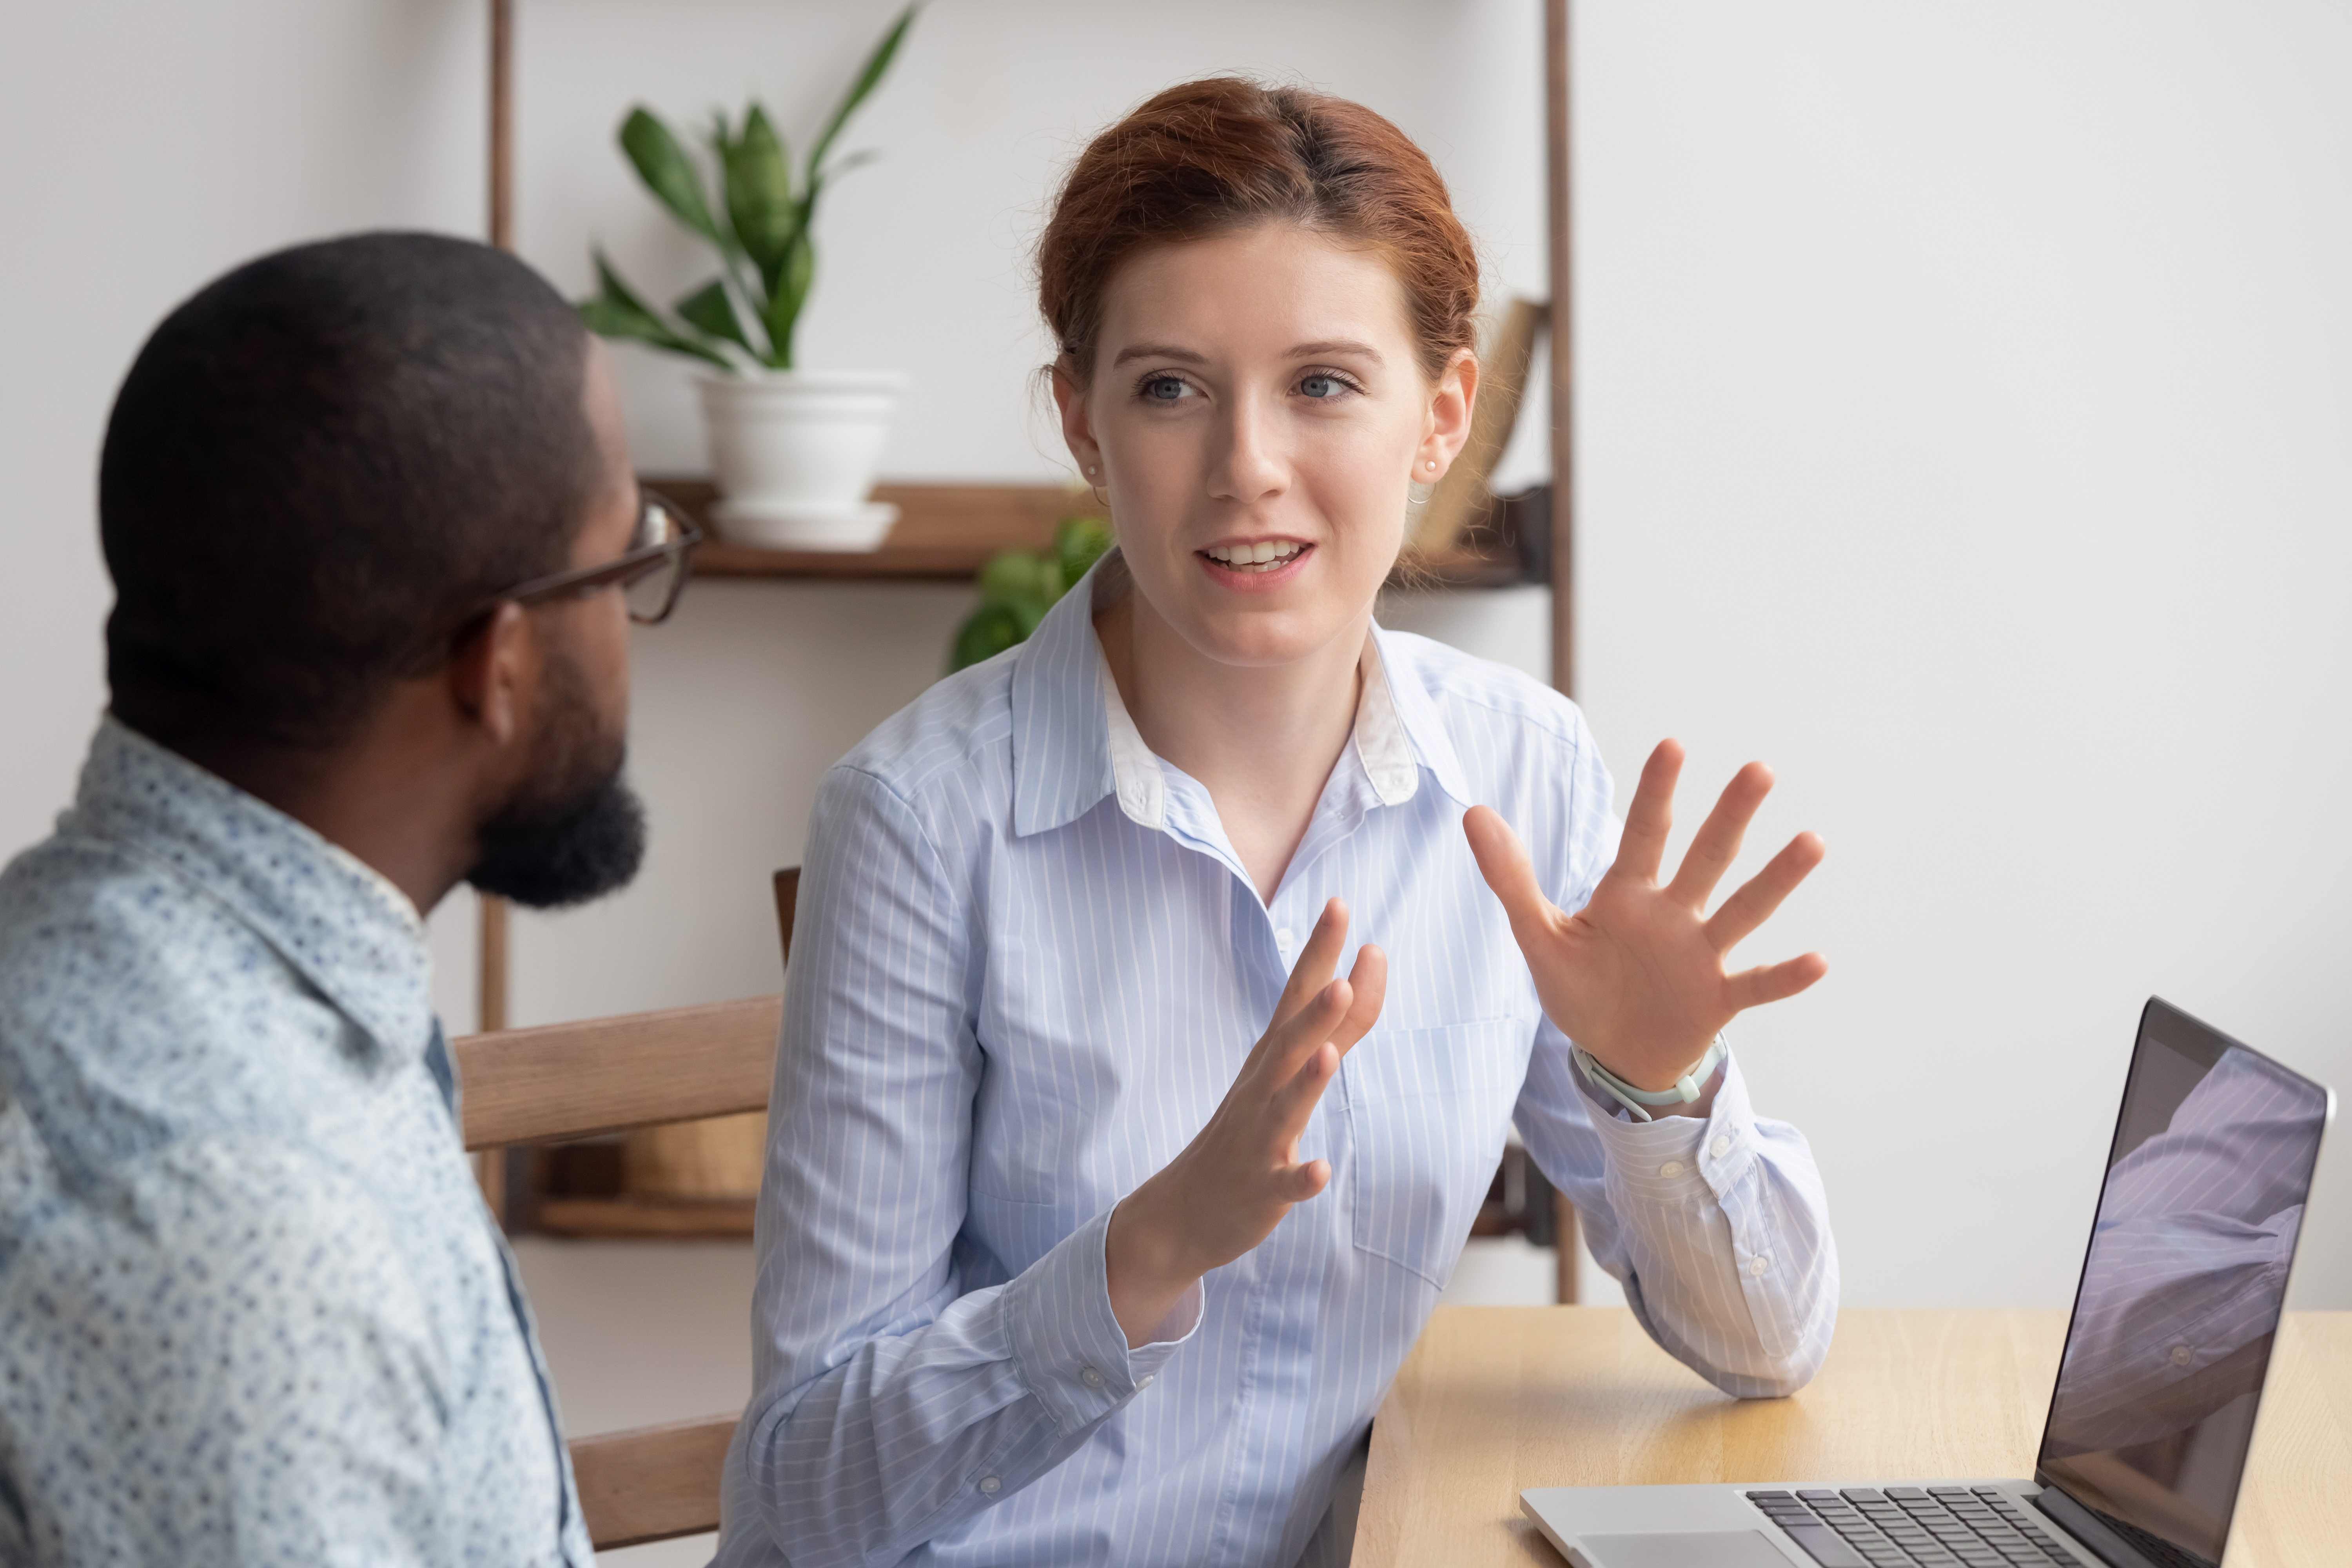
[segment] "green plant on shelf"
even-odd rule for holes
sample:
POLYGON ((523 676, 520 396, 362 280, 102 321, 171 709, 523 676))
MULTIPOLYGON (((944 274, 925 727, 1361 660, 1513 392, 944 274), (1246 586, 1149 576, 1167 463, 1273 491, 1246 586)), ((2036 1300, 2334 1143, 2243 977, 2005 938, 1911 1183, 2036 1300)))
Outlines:
POLYGON ((983 565, 976 581, 982 603, 957 633, 950 662, 950 673, 978 664, 1025 640, 1053 605, 1114 542, 1110 528, 1101 518, 1076 515, 1058 523, 1051 549, 1044 552, 1012 548, 995 552, 983 565))
POLYGON ((679 224, 718 251, 719 272, 661 311, 626 284, 600 247, 593 253, 600 292, 578 307, 590 330, 608 338, 635 340, 730 371, 793 369, 794 334, 816 270, 812 231, 819 197, 829 183, 874 156, 854 153, 828 166, 825 161, 844 126, 884 78, 919 7, 910 5, 886 32, 813 143, 796 181, 784 143, 761 104, 752 100, 738 124, 719 111, 705 142, 717 172, 719 200, 710 199, 700 166, 671 127, 642 105, 633 109, 620 128, 618 142, 647 190, 679 224))

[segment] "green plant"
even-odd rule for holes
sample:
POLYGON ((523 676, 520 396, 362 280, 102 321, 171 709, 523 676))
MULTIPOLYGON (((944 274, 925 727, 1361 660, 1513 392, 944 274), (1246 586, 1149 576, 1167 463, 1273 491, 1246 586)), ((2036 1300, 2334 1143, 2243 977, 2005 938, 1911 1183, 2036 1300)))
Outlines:
POLYGON ((977 580, 982 604, 959 629, 950 658, 950 672, 975 665, 1026 639, 1055 601, 1088 570, 1114 541, 1108 525, 1097 517, 1074 516, 1058 523, 1050 552, 1012 549, 997 552, 983 564, 977 580))
POLYGON ((618 132, 619 144, 647 190, 682 226, 717 249, 719 273, 677 300, 667 313, 652 308, 625 282, 600 247, 593 252, 600 293, 577 307, 591 330, 605 337, 635 340, 730 371, 754 365, 786 371, 793 366, 793 336, 816 269, 811 230, 819 197, 828 183, 871 157, 854 153, 827 167, 825 160, 845 122, 881 82, 919 7, 910 4, 885 33, 810 149, 796 184, 784 143, 761 103, 752 100, 738 126, 718 112, 705 143, 717 172, 719 201, 709 200, 701 168, 665 121, 642 106, 633 108, 618 132))

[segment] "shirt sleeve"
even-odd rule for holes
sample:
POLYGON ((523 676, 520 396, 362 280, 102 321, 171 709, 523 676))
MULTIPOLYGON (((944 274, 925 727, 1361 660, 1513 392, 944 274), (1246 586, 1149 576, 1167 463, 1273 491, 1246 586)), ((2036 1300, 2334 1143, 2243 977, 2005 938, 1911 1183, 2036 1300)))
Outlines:
POLYGON ((746 1510, 791 1562, 803 1567, 894 1560, 1012 1496, 1062 1461, 1153 1381, 1153 1373, 1199 1323, 1198 1288, 1151 1343, 1130 1351, 1108 1303, 1104 1253, 1109 1211, 1078 1228, 1013 1279, 971 1288, 956 1241, 964 1219, 975 1100, 984 1078, 969 991, 972 936, 965 903, 912 806, 877 778, 845 766, 827 777, 814 814, 772 1103, 769 1158, 758 1219, 754 1392, 740 1439, 747 1494, 726 1498, 727 1531, 744 1528, 746 1510))
POLYGON ((1727 1393, 1748 1398, 1788 1394, 1810 1381, 1826 1354, 1835 1322, 1839 1271, 1821 1179, 1803 1135, 1788 1124, 1754 1116, 1736 1057, 1727 1059, 1709 1118, 1663 1116, 1644 1124, 1622 1116, 1596 1098, 1570 1065, 1569 1041, 1547 1020, 1541 1025, 1517 1111, 1518 1126, 1538 1164, 1575 1205, 1594 1260, 1624 1285, 1628 1304, 1660 1346, 1727 1393))

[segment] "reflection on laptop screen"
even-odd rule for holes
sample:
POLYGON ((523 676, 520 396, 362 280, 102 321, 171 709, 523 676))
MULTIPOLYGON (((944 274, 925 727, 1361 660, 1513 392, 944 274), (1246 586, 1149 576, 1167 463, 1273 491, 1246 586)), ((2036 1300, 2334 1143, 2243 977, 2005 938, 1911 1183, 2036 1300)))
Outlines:
POLYGON ((2154 1000, 2143 1020, 2037 1469, 2042 1483, 2058 1487, 2144 1549, 2151 1537, 2209 1564, 2221 1559, 2328 1104, 2325 1090, 2154 1000))

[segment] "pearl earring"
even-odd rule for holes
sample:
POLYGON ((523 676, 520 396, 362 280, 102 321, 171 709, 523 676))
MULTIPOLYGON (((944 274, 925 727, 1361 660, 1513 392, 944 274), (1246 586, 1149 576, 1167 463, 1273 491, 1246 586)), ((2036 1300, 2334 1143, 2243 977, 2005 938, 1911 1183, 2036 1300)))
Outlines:
POLYGON ((1433 470, 1438 467, 1437 462, 1433 459, 1426 460, 1425 467, 1433 470))

